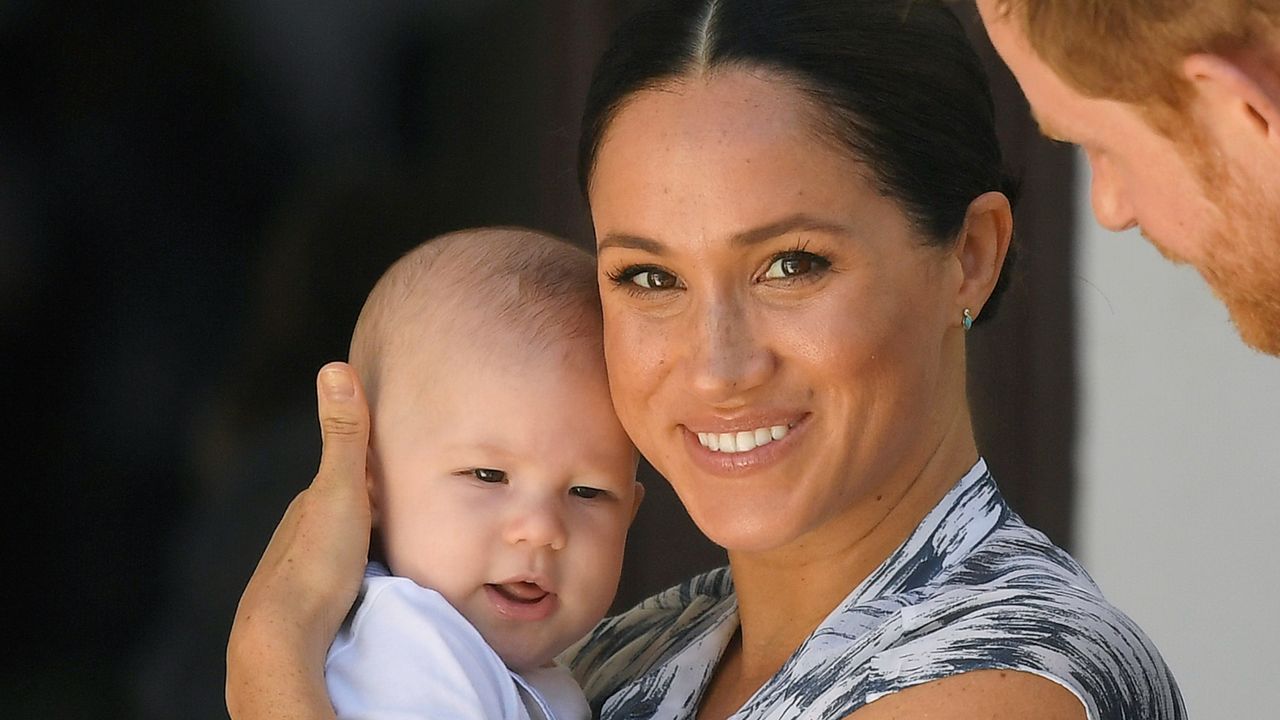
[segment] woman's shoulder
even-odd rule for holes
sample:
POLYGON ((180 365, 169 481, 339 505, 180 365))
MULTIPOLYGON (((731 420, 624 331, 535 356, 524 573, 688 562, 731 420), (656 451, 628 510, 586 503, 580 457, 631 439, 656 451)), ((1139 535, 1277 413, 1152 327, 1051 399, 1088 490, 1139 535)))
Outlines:
POLYGON ((559 660, 569 667, 589 698, 605 698, 625 682, 635 678, 717 627, 737 611, 728 567, 721 567, 699 575, 648 598, 627 611, 603 620, 584 638, 562 654, 559 660))
POLYGON ((907 687, 973 670, 1012 670, 1026 672, 1052 680, 1075 694, 1088 709, 1090 718, 1185 718, 1185 713, 1175 679, 1151 639, 1128 616, 1109 602, 1078 562, 1015 516, 929 587, 918 589, 898 612, 898 640, 868 663, 867 691, 872 699, 907 687))

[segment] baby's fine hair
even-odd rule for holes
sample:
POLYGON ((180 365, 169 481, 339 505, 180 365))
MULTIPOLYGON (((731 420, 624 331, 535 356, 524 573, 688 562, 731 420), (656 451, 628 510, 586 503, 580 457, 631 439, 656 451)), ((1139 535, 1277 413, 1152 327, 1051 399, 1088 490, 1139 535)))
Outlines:
POLYGON ((395 262, 375 284, 358 318, 351 342, 350 361, 360 374, 370 401, 374 402, 386 359, 406 355, 418 349, 469 347, 488 342, 492 349, 515 357, 549 350, 568 341, 585 341, 599 348, 603 329, 594 258, 590 253, 554 236, 520 227, 494 227, 455 231, 424 242, 395 262))

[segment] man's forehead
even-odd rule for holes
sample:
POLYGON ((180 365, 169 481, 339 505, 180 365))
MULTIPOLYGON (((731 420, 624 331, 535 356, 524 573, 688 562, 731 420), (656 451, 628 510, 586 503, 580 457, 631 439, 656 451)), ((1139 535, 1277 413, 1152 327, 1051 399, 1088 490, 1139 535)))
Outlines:
POLYGON ((983 16, 989 36, 998 52, 1017 80, 1029 105, 1031 114, 1043 135, 1055 141, 1079 142, 1077 130, 1063 120, 1063 113, 1073 113, 1077 108, 1072 104, 1083 99, 1031 48, 1026 38, 1007 14, 1007 3, 990 0, 979 0, 979 5, 985 7, 983 16))

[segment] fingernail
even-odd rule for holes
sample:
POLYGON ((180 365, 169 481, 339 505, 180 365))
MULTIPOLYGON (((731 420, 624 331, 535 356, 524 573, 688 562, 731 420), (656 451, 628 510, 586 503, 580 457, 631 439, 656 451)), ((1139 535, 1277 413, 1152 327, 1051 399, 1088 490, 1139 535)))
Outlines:
POLYGON ((338 400, 346 400, 352 398, 354 394, 354 386, 347 372, 339 368, 323 369, 321 375, 321 383, 327 396, 331 399, 338 400))

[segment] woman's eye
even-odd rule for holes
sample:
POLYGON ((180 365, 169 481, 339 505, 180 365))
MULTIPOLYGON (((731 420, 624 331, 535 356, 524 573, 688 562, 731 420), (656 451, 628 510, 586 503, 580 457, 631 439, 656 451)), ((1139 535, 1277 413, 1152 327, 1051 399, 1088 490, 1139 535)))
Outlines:
POLYGON ((576 486, 570 489, 570 494, 583 499, 593 499, 604 495, 606 491, 596 488, 581 486, 576 486))
POLYGON ((506 481, 506 473, 500 470, 485 468, 474 468, 469 472, 477 479, 486 483, 502 483, 506 481))
POLYGON ((764 274, 764 279, 775 280, 799 277, 827 269, 831 264, 825 259, 812 253, 800 251, 792 251, 776 257, 766 270, 764 274))
POLYGON ((679 277, 663 269, 651 266, 637 266, 624 270, 613 278, 619 284, 629 284, 647 290, 666 290, 680 287, 679 277))
POLYGON ((677 287, 678 281, 673 274, 661 270, 653 269, 642 271, 633 276, 632 281, 636 284, 646 289, 667 289, 677 287))

